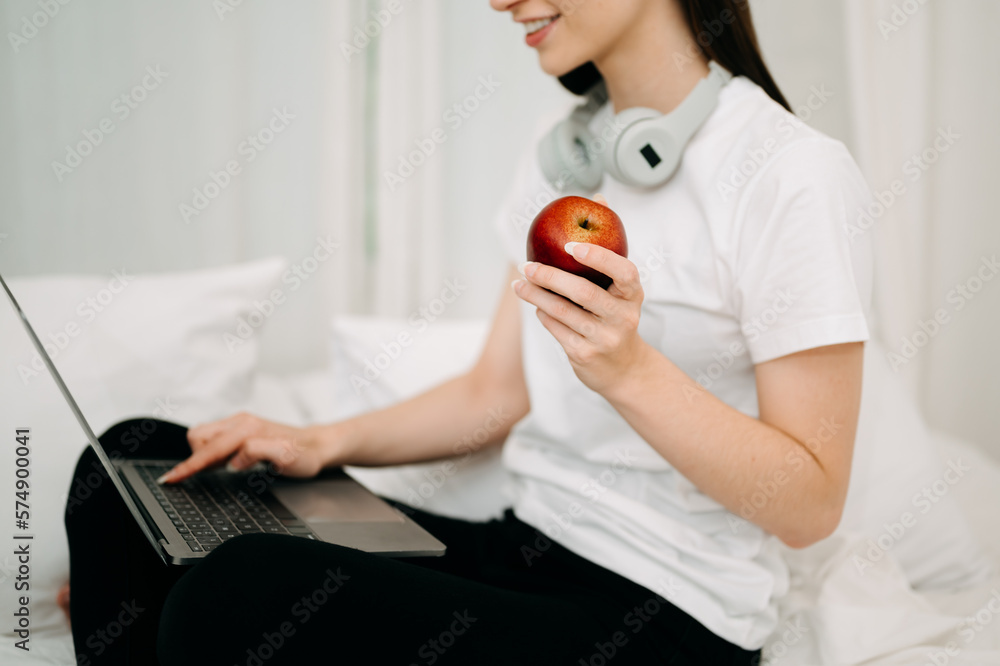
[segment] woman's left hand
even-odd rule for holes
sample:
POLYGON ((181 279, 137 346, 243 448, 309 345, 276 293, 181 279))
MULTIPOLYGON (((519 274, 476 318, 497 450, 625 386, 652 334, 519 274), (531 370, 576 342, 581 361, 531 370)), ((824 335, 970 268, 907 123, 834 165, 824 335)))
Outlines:
MULTIPOLYGON (((516 280, 512 286, 519 297, 537 307, 536 313, 542 324, 563 347, 577 376, 590 388, 602 394, 638 364, 645 343, 637 333, 643 296, 638 269, 632 261, 594 243, 567 244, 576 261, 611 277, 614 283, 605 290, 586 279, 554 267, 530 261, 520 267, 525 280, 516 280)), ((594 200, 605 203, 599 194, 594 200)))

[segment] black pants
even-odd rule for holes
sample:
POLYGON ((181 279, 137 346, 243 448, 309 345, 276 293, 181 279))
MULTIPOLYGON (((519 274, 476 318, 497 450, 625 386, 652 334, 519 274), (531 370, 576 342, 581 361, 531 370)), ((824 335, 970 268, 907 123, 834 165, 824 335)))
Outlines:
MULTIPOLYGON (((507 512, 502 519, 479 523, 451 519, 397 505, 448 546, 447 554, 439 558, 390 559, 343 547, 284 535, 246 534, 225 542, 194 567, 165 566, 142 536, 90 447, 82 454, 72 482, 65 516, 70 549, 72 631, 78 666, 102 664, 260 666, 329 664, 406 666, 413 665, 621 666, 662 664, 757 665, 761 655, 728 643, 655 593, 566 550, 507 512)), ((99 438, 111 457, 182 458, 189 453, 184 426, 147 418, 117 423, 99 438)))

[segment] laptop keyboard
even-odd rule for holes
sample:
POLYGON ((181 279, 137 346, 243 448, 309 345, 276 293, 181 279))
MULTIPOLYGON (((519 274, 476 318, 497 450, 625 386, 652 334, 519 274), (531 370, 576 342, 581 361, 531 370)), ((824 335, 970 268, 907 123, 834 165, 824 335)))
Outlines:
POLYGON ((315 539, 310 529, 279 503, 273 501, 263 501, 245 487, 216 476, 205 475, 191 478, 176 484, 158 485, 155 480, 169 469, 170 465, 148 464, 135 464, 135 468, 192 552, 209 552, 226 540, 248 533, 265 533, 288 534, 315 539))

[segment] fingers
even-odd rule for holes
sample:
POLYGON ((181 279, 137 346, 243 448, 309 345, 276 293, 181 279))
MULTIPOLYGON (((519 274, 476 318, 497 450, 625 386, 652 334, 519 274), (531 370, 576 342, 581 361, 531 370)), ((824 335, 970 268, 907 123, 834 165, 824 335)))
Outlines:
POLYGON ((210 443, 214 437, 232 427, 233 424, 246 415, 241 413, 224 419, 195 426, 188 429, 187 436, 189 444, 193 451, 210 443))
POLYGON ((202 450, 216 452, 223 457, 227 457, 240 448, 250 437, 261 436, 263 428, 256 418, 249 416, 235 422, 227 429, 221 431, 206 444, 202 450))
MULTIPOLYGON (((527 262, 519 268, 529 282, 554 292, 593 314, 603 318, 613 315, 617 308, 616 298, 605 290, 586 279, 563 270, 535 262, 527 262)), ((586 333, 575 326, 571 321, 562 320, 580 333, 586 333)), ((562 319, 556 312, 550 312, 553 316, 562 319)), ((539 305, 535 301, 530 302, 539 305)))
POLYGON ((175 483, 183 480, 207 467, 223 462, 250 437, 258 433, 262 427, 263 421, 247 413, 241 413, 231 417, 192 428, 188 430, 188 440, 193 451, 192 455, 159 478, 158 483, 175 483))
POLYGON ((286 438, 264 437, 249 438, 230 460, 227 468, 233 471, 244 470, 259 462, 266 461, 271 462, 276 466, 279 473, 286 467, 292 464, 298 455, 298 448, 293 440, 286 438))
POLYGON ((536 315, 542 324, 564 348, 568 352, 578 350, 586 343, 586 339, 572 329, 568 327, 539 308, 536 311, 536 315))
POLYGON ((598 193, 593 197, 593 201, 607 207, 610 207, 606 199, 602 194, 598 193))
POLYGON ((585 302, 590 301, 590 297, 580 297, 582 292, 573 281, 580 281, 592 289, 603 292, 600 288, 586 280, 557 269, 539 264, 533 276, 516 287, 517 296, 534 305, 540 310, 581 336, 591 335, 596 331, 597 322, 594 314, 580 307, 581 303, 577 298, 585 302), (569 300, 558 292, 569 292, 569 300), (535 280, 541 273, 545 274, 535 285, 535 280), (569 288, 565 285, 567 281, 563 277, 571 279, 569 288), (556 277, 555 273, 563 274, 556 277))
POLYGON ((278 473, 282 473, 297 460, 301 448, 291 439, 274 437, 252 437, 233 443, 216 444, 202 448, 180 463, 158 480, 159 483, 175 483, 183 480, 203 469, 220 463, 228 459, 227 468, 231 471, 245 470, 259 462, 266 461, 274 463, 278 473))
POLYGON ((223 450, 217 447, 203 447, 193 453, 190 457, 179 463, 172 469, 157 479, 157 484, 174 483, 184 480, 199 471, 208 467, 219 463, 228 458, 233 450, 223 450))
POLYGON ((631 300, 641 293, 640 275, 638 269, 632 261, 610 250, 599 245, 587 243, 578 243, 569 246, 570 254, 580 263, 596 270, 611 278, 616 288, 626 300, 631 300))
POLYGON ((241 413, 231 417, 189 429, 188 436, 193 454, 156 480, 160 484, 179 482, 204 469, 228 461, 230 470, 245 470, 260 461, 272 461, 283 474, 290 470, 291 475, 298 476, 316 474, 319 462, 317 456, 308 456, 306 460, 300 455, 305 446, 296 430, 273 423, 247 413, 241 413))

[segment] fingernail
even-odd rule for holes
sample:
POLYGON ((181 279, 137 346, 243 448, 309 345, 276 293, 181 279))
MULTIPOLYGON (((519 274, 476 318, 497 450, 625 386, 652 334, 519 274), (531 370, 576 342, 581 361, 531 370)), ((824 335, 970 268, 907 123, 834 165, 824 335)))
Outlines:
POLYGON ((235 465, 232 460, 227 462, 225 467, 226 471, 231 473, 240 471, 240 468, 235 465))
POLYGON ((568 254, 573 255, 574 253, 574 248, 580 243, 570 241, 572 242, 567 242, 564 249, 568 254))
POLYGON ((522 276, 529 277, 534 271, 535 262, 526 261, 518 266, 518 271, 522 276))
POLYGON ((524 282, 525 281, 521 280, 518 279, 511 282, 511 288, 515 290, 516 291, 518 285, 524 282))
POLYGON ((171 475, 173 470, 170 470, 162 475, 155 480, 158 485, 163 485, 167 481, 171 475))

